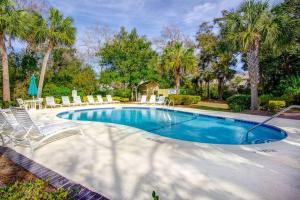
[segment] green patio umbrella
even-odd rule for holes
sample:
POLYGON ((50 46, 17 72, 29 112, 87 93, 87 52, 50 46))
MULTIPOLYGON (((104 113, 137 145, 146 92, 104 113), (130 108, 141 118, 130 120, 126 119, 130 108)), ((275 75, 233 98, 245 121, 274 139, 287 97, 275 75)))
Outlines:
POLYGON ((36 83, 36 78, 34 74, 31 76, 29 87, 28 90, 28 95, 33 97, 36 96, 38 91, 36 83))

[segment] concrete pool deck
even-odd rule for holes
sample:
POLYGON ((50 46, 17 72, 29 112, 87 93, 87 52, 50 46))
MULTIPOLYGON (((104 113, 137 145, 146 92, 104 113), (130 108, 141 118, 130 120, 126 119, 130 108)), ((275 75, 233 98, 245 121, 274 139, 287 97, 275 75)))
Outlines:
MULTIPOLYGON (((116 200, 151 199, 151 194, 154 189, 162 199, 168 200, 186 199, 190 200, 203 199, 277 199, 299 199, 300 195, 300 121, 277 118, 268 123, 286 130, 289 136, 285 139, 277 142, 254 145, 222 145, 187 142, 163 137, 135 128, 114 124, 108 124, 96 122, 78 122, 85 132, 85 136, 77 135, 64 138, 48 144, 40 148, 32 156, 29 149, 18 146, 13 149, 26 156, 73 181, 102 194, 107 197, 116 200)), ((30 111, 32 118, 37 121, 47 124, 57 122, 68 121, 55 116, 60 112, 70 110, 101 107, 112 107, 112 105, 92 106, 49 109, 30 111)), ((267 117, 243 114, 185 108, 175 108, 179 110, 254 121, 262 121, 267 117)), ((118 104, 113 106, 139 106, 118 104)))

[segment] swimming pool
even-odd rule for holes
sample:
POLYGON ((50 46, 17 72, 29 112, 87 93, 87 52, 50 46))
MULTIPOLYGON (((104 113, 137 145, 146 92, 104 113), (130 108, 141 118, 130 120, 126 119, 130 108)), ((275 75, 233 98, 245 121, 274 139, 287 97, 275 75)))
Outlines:
POLYGON ((104 108, 94 109, 78 110, 59 113, 58 117, 65 119, 74 120, 89 121, 111 123, 125 125, 137 128, 162 136, 175 139, 204 143, 223 144, 241 145, 242 144, 256 144, 277 141, 285 138, 288 135, 280 129, 269 125, 263 125, 251 131, 247 136, 246 131, 258 123, 228 118, 218 117, 180 111, 157 108, 125 107, 122 108, 104 108))

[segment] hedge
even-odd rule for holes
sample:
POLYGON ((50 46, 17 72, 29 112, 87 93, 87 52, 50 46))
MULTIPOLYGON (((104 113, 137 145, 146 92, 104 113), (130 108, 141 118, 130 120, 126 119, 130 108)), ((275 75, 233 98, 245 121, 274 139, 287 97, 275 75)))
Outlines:
POLYGON ((250 95, 246 95, 238 94, 236 95, 234 95, 228 98, 227 97, 227 102, 229 106, 230 109, 236 112, 241 112, 245 110, 250 108, 251 103, 251 99, 250 95))
POLYGON ((274 113, 279 111, 281 109, 285 107, 286 106, 286 102, 284 101, 278 101, 272 100, 270 101, 269 102, 269 106, 268 106, 270 111, 274 113))
POLYGON ((184 95, 169 95, 169 97, 168 97, 170 101, 173 101, 175 105, 187 105, 194 104, 198 103, 201 99, 200 96, 184 95))

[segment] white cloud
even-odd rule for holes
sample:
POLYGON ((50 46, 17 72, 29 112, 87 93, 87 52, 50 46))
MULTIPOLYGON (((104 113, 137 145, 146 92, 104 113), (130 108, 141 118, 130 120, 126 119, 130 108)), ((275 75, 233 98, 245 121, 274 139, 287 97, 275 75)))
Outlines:
POLYGON ((199 20, 204 21, 208 20, 211 16, 209 14, 215 9, 217 5, 212 3, 205 3, 201 5, 198 5, 194 6, 190 12, 185 15, 184 20, 186 23, 190 24, 194 22, 201 21, 199 20))
POLYGON ((222 10, 235 8, 243 1, 241 0, 231 0, 229 4, 229 0, 219 0, 217 1, 213 1, 200 4, 193 6, 193 7, 190 12, 187 13, 184 17, 184 22, 188 24, 192 24, 196 23, 198 24, 202 22, 207 21, 213 20, 213 18, 220 16, 222 10))

